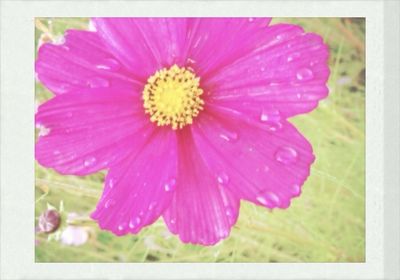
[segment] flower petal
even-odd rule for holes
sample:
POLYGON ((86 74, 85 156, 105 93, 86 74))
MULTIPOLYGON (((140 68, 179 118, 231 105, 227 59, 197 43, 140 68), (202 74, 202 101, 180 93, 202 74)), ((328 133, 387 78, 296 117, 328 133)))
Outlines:
POLYGON ((175 64, 182 65, 184 61, 184 57, 183 52, 185 44, 187 31, 186 18, 94 18, 93 22, 97 30, 103 39, 104 44, 124 65, 136 77, 140 80, 144 81, 157 70, 175 64))
POLYGON ((121 64, 111 53, 106 50, 97 33, 93 32, 74 30, 66 30, 65 37, 63 44, 55 44, 47 43, 41 46, 38 52, 38 58, 35 65, 35 69, 38 79, 49 89, 56 94, 61 94, 85 88, 98 88, 102 87, 109 88, 134 87, 138 89, 142 85, 131 78, 128 73, 121 64))
POLYGON ((266 36, 264 39, 265 45, 233 63, 221 69, 211 77, 203 81, 203 87, 208 94, 207 103, 233 109, 249 115, 258 120, 272 111, 278 111, 284 118, 310 111, 316 107, 319 100, 327 96, 328 90, 326 84, 329 74, 328 61, 328 48, 322 41, 321 37, 312 33, 305 33, 299 26, 284 24, 278 24, 267 28, 266 36))
POLYGON ((200 154, 200 150, 196 147, 191 134, 190 129, 185 129, 179 133, 178 140, 179 149, 178 156, 178 174, 176 190, 170 206, 166 211, 163 216, 166 223, 171 232, 178 234, 182 242, 206 245, 211 245, 228 236, 231 228, 236 223, 239 207, 239 199, 235 197, 231 191, 222 187, 210 169, 207 167, 200 154))
POLYGON ((65 174, 85 175, 108 167, 122 159, 131 151, 139 149, 142 143, 146 141, 150 132, 154 130, 154 126, 149 121, 142 108, 139 96, 128 90, 115 91, 108 89, 91 89, 57 96, 40 106, 36 115, 36 125, 44 129, 46 135, 40 135, 36 145, 35 156, 39 163, 44 166, 53 168, 59 172, 65 174))
POLYGON ((139 232, 143 227, 152 223, 157 219, 169 204, 173 195, 176 182, 177 156, 176 135, 170 128, 158 128, 156 132, 150 137, 146 143, 142 143, 142 147, 134 152, 125 160, 118 165, 111 167, 106 179, 106 182, 102 197, 98 204, 96 209, 92 214, 92 218, 98 221, 101 228, 109 230, 118 235, 139 232))
POLYGON ((187 49, 187 61, 197 74, 204 79, 211 75, 217 69, 229 64, 263 44, 263 40, 266 28, 271 20, 271 18, 194 18, 188 20, 188 41, 186 45, 187 49))
POLYGON ((310 166, 314 160, 311 145, 289 122, 283 120, 272 131, 270 126, 256 122, 247 122, 234 115, 224 115, 220 113, 208 112, 199 116, 193 126, 193 136, 199 150, 203 151, 201 155, 210 170, 213 170, 219 181, 223 181, 226 188, 232 191, 239 197, 270 208, 285 208, 289 206, 291 198, 300 194, 302 184, 308 176, 310 171, 310 166))

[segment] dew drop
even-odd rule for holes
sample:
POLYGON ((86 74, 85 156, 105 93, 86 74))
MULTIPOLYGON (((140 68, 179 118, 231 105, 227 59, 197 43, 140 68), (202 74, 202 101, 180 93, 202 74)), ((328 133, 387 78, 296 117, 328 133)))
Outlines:
POLYGON ((171 219, 170 222, 172 224, 176 224, 176 219, 171 219))
POLYGON ((217 176, 217 180, 221 185, 225 185, 229 182, 229 178, 227 174, 225 173, 221 173, 217 176))
POLYGON ((254 20, 254 18, 250 17, 252 18, 248 18, 249 23, 250 22, 253 22, 254 20))
POLYGON ((115 184, 114 179, 115 178, 111 178, 109 181, 108 185, 110 189, 111 187, 111 190, 114 186, 114 182, 115 184))
POLYGON ((275 159, 279 162, 280 162, 284 164, 290 164, 294 163, 297 159, 298 153, 297 155, 297 151, 293 148, 289 147, 282 147, 278 149, 275 155, 275 159))
POLYGON ((263 109, 261 113, 260 119, 262 122, 266 122, 270 121, 273 122, 277 122, 281 120, 280 112, 279 111, 275 109, 271 109, 269 110, 263 109))
POLYGON ((275 194, 269 191, 263 191, 265 192, 261 192, 256 198, 258 202, 259 202, 263 205, 268 207, 272 207, 276 206, 280 204, 280 200, 278 196, 275 194))
POLYGON ((124 224, 121 224, 118 226, 118 230, 121 231, 123 231, 125 229, 126 225, 126 223, 122 223, 124 224))
POLYGON ((153 201, 155 202, 151 202, 148 208, 149 211, 153 210, 157 205, 157 202, 153 201))
POLYGON ((218 234, 220 238, 224 238, 228 236, 229 233, 228 230, 224 229, 220 229, 218 232, 218 234))
POLYGON ((235 132, 233 132, 225 130, 224 132, 220 133, 220 137, 226 141, 230 142, 234 141, 238 139, 238 134, 235 132))
POLYGON ((314 77, 313 73, 310 69, 306 68, 302 68, 298 70, 296 74, 297 79, 301 81, 306 81, 310 80, 314 77))
POLYGON ((115 203, 116 203, 114 199, 111 199, 107 200, 105 204, 105 208, 107 208, 107 209, 115 205, 115 203))
POLYGON ((91 166, 96 162, 96 158, 94 157, 90 157, 84 160, 84 166, 87 167, 91 166))
POLYGON ((139 217, 135 217, 131 219, 129 223, 129 228, 133 229, 138 226, 141 222, 141 219, 139 217))
POLYGON ((62 84, 61 83, 58 89, 58 92, 63 93, 65 93, 71 90, 72 88, 73 87, 69 84, 65 83, 62 84))
POLYGON ((53 153, 53 155, 58 156, 56 155, 60 155, 61 152, 58 150, 54 150, 53 153))
POLYGON ((268 206, 268 203, 266 199, 262 196, 258 196, 257 195, 256 200, 262 204, 263 205, 268 206))
POLYGON ((296 184, 295 184, 291 186, 290 189, 291 193, 294 195, 299 195, 301 191, 301 189, 300 185, 296 184))
POLYGON ((173 191, 175 189, 176 185, 176 180, 173 178, 169 180, 164 186, 164 190, 167 192, 173 191))
POLYGON ((229 206, 226 208, 226 212, 225 212, 228 219, 229 224, 232 225, 233 225, 235 221, 234 210, 231 206, 229 206))
POLYGON ((287 62, 290 62, 300 57, 301 56, 300 53, 295 52, 295 53, 290 54, 287 58, 287 62))
POLYGON ((112 58, 106 58, 108 59, 104 59, 101 64, 96 65, 97 70, 98 69, 111 71, 115 71, 119 70, 121 66, 119 62, 116 60, 112 58))
POLYGON ((109 81, 103 78, 97 77, 90 79, 87 83, 90 88, 96 88, 109 87, 110 84, 109 81))

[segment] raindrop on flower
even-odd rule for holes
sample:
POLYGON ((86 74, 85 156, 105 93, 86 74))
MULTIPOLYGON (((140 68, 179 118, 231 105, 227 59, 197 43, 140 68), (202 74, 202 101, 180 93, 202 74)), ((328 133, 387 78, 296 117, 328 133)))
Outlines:
POLYGON ((138 226, 141 222, 141 219, 138 217, 134 217, 130 220, 129 224, 129 228, 133 229, 134 228, 138 226))
POLYGON ((104 207, 107 208, 109 208, 115 205, 115 203, 116 203, 114 199, 110 199, 108 200, 107 200, 104 207))
POLYGON ((114 182, 115 184, 114 180, 115 182, 114 178, 111 178, 108 183, 108 186, 111 188, 115 187, 114 186, 114 182))
POLYGON ((96 161, 96 158, 94 157, 90 157, 84 160, 84 165, 85 167, 89 167, 93 165, 96 161))
POLYGON ((235 132, 233 132, 225 130, 224 132, 220 133, 220 137, 226 141, 230 142, 233 141, 237 140, 238 138, 238 134, 235 132))
POLYGON ((310 80, 314 77, 313 73, 310 69, 306 68, 302 68, 298 70, 296 74, 297 79, 301 81, 306 81, 310 80))
POLYGON ((154 209, 157 205, 157 203, 158 202, 155 201, 151 202, 148 208, 149 211, 150 209, 150 211, 154 209))
POLYGON ((120 224, 118 227, 118 230, 121 231, 125 229, 126 225, 126 223, 122 223, 124 224, 120 224))
POLYGON ((108 58, 104 60, 103 59, 102 63, 101 63, 97 65, 96 66, 97 69, 112 71, 116 71, 120 69, 120 64, 117 60, 110 58, 108 58))
POLYGON ((164 186, 164 190, 168 192, 171 191, 173 191, 175 189, 176 185, 176 180, 173 178, 169 180, 164 186))
POLYGON ((291 186, 290 189, 291 193, 295 195, 299 195, 301 191, 301 189, 299 185, 297 184, 295 184, 291 186))
POLYGON ((229 225, 233 225, 235 221, 234 212, 233 208, 230 206, 229 205, 226 209, 226 212, 225 212, 228 219, 228 222, 231 224, 229 225))
POLYGON ((255 199, 263 205, 268 207, 272 207, 276 206, 280 204, 280 200, 278 196, 275 194, 271 192, 267 191, 262 191, 264 192, 260 192, 255 199))
POLYGON ((94 77, 96 78, 89 79, 87 83, 90 88, 97 88, 108 87, 110 85, 109 81, 103 78, 98 77, 94 77))
POLYGON ((217 176, 217 180, 221 185, 225 185, 229 182, 229 178, 227 174, 223 172, 221 173, 217 176))
POLYGON ((275 155, 275 159, 279 162, 283 163, 284 164, 291 164, 295 162, 296 162, 297 158, 298 155, 296 150, 294 148, 290 147, 282 147, 278 149, 275 155))

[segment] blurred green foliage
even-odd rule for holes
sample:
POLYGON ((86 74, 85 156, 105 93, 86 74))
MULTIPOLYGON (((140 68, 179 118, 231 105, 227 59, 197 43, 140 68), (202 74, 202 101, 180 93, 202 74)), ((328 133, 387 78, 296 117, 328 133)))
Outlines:
MULTIPOLYGON (((96 224, 86 219, 95 206, 103 188, 104 172, 85 177, 60 175, 52 170, 43 168, 36 163, 36 188, 35 215, 36 219, 49 203, 56 206, 63 200, 66 212, 76 212, 84 218, 79 223, 90 231, 90 239, 85 245, 77 247, 62 245, 58 240, 49 240, 44 233, 36 233, 37 244, 35 252, 36 262, 365 262, 365 53, 365 20, 360 18, 279 18, 273 20, 273 24, 280 22, 299 24, 308 32, 315 32, 321 35, 330 48, 330 63, 331 75, 329 81, 330 94, 313 113, 294 117, 291 120, 312 143, 317 161, 312 165, 311 175, 304 185, 302 195, 292 201, 291 207, 285 210, 268 211, 264 208, 242 201, 238 223, 234 227, 229 238, 211 247, 207 247, 182 244, 177 237, 170 234, 161 219, 137 235, 118 237, 108 232, 100 230, 96 224)), ((88 19, 72 18, 36 18, 36 46, 40 40, 61 36, 65 30, 70 28, 85 29, 88 24, 88 19)), ((53 95, 39 83, 36 83, 36 101, 41 103, 53 95)))

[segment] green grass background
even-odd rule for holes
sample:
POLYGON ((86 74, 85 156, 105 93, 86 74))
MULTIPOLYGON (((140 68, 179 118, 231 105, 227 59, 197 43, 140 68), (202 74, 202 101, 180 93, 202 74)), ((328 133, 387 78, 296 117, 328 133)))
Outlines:
MULTIPOLYGON (((37 242, 35 249, 36 262, 365 262, 365 256, 365 54, 365 20, 360 18, 275 18, 272 23, 284 22, 299 24, 308 32, 315 32, 321 35, 330 48, 330 64, 331 74, 329 81, 330 95, 311 113, 290 119, 312 143, 317 160, 312 166, 311 175, 304 185, 302 195, 293 200, 290 209, 269 211, 242 200, 239 219, 228 238, 214 246, 210 247, 182 244, 177 237, 170 234, 161 219, 138 234, 119 237, 100 229, 88 219, 89 213, 94 209, 102 191, 104 172, 85 177, 61 175, 36 163, 35 206, 35 221, 48 204, 57 206, 63 201, 65 211, 62 227, 66 226, 65 213, 77 212, 82 218, 72 222, 90 230, 90 238, 85 245, 76 247, 63 245, 58 241, 42 233, 35 233, 37 242)), ((60 37, 67 28, 87 29, 88 19, 74 18, 40 18, 36 21, 36 47, 40 38, 45 39, 60 37)), ((36 101, 39 105, 53 95, 40 84, 36 83, 36 101)))

